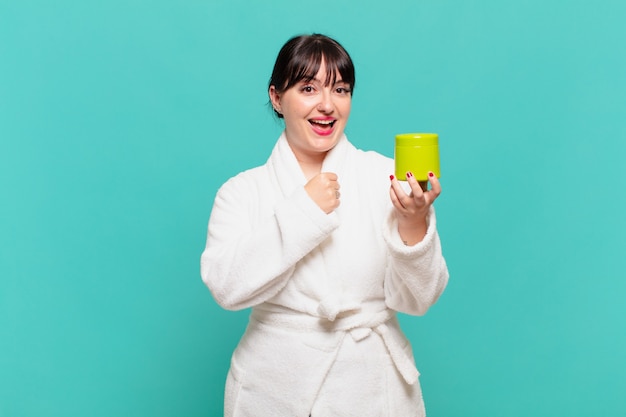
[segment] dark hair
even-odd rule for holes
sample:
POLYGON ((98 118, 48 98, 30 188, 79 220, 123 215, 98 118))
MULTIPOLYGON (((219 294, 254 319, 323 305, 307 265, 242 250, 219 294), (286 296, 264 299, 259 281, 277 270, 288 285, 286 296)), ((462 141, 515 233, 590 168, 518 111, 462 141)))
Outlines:
MULTIPOLYGON (((324 85, 331 85, 335 83, 338 73, 341 77, 342 81, 348 84, 352 92, 355 84, 355 72, 353 63, 347 51, 335 40, 327 36, 319 34, 294 36, 284 44, 277 57, 269 83, 269 87, 274 86, 277 91, 284 92, 301 81, 314 79, 323 61, 327 70, 327 77, 324 85)), ((282 114, 275 111, 276 115, 282 119, 282 114)))

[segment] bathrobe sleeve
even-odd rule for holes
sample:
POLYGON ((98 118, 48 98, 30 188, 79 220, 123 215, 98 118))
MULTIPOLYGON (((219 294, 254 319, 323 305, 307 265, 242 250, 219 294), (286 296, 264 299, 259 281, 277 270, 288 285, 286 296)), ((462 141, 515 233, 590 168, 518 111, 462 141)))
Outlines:
POLYGON ((296 263, 321 243, 338 226, 339 222, 335 213, 325 214, 310 198, 303 187, 298 187, 289 196, 276 198, 276 192, 265 170, 261 167, 238 175, 224 184, 217 193, 209 222, 206 248, 201 256, 201 276, 219 305, 228 310, 244 309, 262 303, 277 294, 287 283, 293 273, 296 263))
POLYGON ((384 284, 386 304, 390 309, 413 315, 423 315, 437 300, 445 288, 449 276, 436 227, 435 209, 431 206, 428 218, 428 227, 426 235, 422 241, 413 246, 405 246, 398 232, 397 221, 394 212, 390 211, 383 229, 383 234, 388 250, 388 262, 384 284))

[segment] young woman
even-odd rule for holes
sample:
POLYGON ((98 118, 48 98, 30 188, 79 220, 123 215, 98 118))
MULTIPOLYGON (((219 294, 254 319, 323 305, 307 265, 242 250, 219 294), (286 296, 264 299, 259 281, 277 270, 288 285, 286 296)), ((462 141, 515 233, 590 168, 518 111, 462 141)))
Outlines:
POLYGON ((442 190, 438 179, 429 172, 430 189, 424 192, 411 173, 407 173, 409 192, 392 176, 394 161, 377 153, 358 150, 343 133, 350 114, 355 78, 352 59, 337 41, 319 34, 291 38, 279 52, 269 84, 269 98, 276 114, 284 120, 285 128, 265 165, 242 172, 225 183, 218 191, 209 222, 207 244, 201 258, 201 275, 217 302, 225 309, 237 310, 252 307, 249 324, 233 355, 226 383, 225 416, 320 417, 336 416, 407 417, 424 415, 424 406, 411 347, 399 326, 396 311, 421 316, 439 298, 449 278, 437 231, 433 203, 442 190))

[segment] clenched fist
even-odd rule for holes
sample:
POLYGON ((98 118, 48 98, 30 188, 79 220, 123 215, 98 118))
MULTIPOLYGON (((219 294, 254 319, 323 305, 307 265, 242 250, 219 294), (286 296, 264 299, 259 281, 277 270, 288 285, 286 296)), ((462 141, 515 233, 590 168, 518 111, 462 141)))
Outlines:
POLYGON ((323 172, 310 179, 305 186, 306 191, 310 197, 326 214, 328 214, 335 210, 340 204, 340 198, 338 177, 335 173, 329 172, 323 172))

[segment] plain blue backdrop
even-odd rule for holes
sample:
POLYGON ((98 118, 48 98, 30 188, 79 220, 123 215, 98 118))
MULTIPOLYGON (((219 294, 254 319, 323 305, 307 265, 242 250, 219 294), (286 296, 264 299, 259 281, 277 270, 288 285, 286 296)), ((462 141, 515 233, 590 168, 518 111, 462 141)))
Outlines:
POLYGON ((451 275, 448 290, 424 318, 400 317, 414 347, 429 417, 626 416, 625 239, 626 71, 626 3, 620 0, 591 2, 550 0, 482 1, 293 2, 135 0, 84 1, 0 0, 0 417, 94 416, 219 416, 230 355, 245 327, 248 312, 226 312, 217 306, 199 278, 199 263, 214 193, 229 176, 265 161, 282 128, 267 106, 267 83, 277 51, 288 38, 299 33, 321 32, 337 38, 351 53, 358 73, 348 137, 359 147, 392 156, 395 133, 429 130, 440 134, 443 194, 437 202, 439 228, 451 275))

